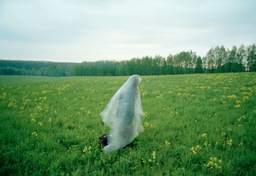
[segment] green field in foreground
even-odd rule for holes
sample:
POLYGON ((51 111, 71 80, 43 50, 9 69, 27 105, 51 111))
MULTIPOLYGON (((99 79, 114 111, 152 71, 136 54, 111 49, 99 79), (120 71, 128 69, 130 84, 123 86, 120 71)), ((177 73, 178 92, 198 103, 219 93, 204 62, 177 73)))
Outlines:
POLYGON ((143 120, 144 132, 134 141, 134 145, 112 153, 104 153, 100 150, 98 137, 109 132, 109 128, 101 123, 100 113, 105 107, 112 96, 129 77, 68 77, 56 78, 46 77, 0 76, 0 106, 1 114, 0 121, 1 125, 0 130, 1 151, 0 160, 1 166, 0 175, 127 175, 252 175, 256 173, 256 73, 232 73, 230 74, 212 74, 160 76, 142 76, 140 88, 142 103, 145 114, 143 120))

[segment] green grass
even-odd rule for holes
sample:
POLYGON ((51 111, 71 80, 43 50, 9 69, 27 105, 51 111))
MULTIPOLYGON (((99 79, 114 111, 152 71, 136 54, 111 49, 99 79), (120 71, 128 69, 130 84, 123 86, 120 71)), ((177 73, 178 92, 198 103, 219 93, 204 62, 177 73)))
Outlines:
POLYGON ((56 78, 46 77, 0 76, 0 105, 1 115, 0 120, 1 162, 0 175, 175 175, 252 175, 256 173, 256 79, 256 73, 233 73, 228 74, 175 75, 171 76, 142 76, 142 81, 140 87, 142 102, 145 114, 143 119, 144 131, 135 141, 133 147, 127 147, 116 152, 106 154, 100 151, 98 137, 109 132, 109 128, 103 125, 99 115, 113 95, 128 77, 70 77, 56 78))

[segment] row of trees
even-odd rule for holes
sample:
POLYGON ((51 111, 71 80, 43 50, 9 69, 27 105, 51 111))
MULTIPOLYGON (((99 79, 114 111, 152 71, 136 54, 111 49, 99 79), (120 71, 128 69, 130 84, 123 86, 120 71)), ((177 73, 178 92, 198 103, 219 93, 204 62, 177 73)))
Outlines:
POLYGON ((51 62, 31 61, 18 61, 4 60, 0 60, 0 75, 24 75, 43 76, 63 76, 72 75, 71 70, 75 64, 73 63, 61 63, 51 62))
POLYGON ((152 57, 148 56, 140 58, 135 58, 125 61, 100 61, 94 62, 72 63, 41 62, 29 61, 14 61, 0 60, 0 75, 26 75, 49 76, 116 76, 137 74, 144 75, 155 75, 178 74, 207 73, 237 72, 252 71, 256 71, 256 45, 254 44, 246 47, 242 44, 238 49, 235 45, 230 49, 226 48, 223 46, 219 46, 212 48, 207 52, 206 56, 202 58, 192 51, 186 52, 181 52, 175 55, 170 55, 166 58, 159 56, 152 57))
POLYGON ((232 47, 232 49, 225 49, 224 46, 212 48, 208 51, 207 55, 203 59, 203 67, 212 70, 216 72, 227 72, 256 71, 256 45, 254 44, 247 47, 246 48, 243 44, 238 48, 235 46, 232 47))

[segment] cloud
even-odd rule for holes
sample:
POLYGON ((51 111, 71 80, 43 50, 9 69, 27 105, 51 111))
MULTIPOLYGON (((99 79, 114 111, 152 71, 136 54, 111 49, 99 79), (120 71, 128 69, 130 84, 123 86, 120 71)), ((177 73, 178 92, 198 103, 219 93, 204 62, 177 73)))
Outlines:
POLYGON ((212 46, 219 45, 223 45, 229 47, 242 44, 249 45, 256 41, 256 19, 254 12, 256 5, 255 1, 251 0, 246 1, 234 0, 221 1, 219 0, 212 1, 164 0, 155 1, 151 0, 125 0, 121 1, 115 0, 102 1, 76 0, 72 1, 64 0, 40 0, 36 1, 2 0, 0 3, 0 49, 0 57, 10 59, 20 58, 27 59, 70 61, 98 60, 107 59, 130 59, 134 57, 141 57, 147 55, 155 55, 157 54, 165 56, 183 51, 192 50, 200 55, 204 55, 212 46))

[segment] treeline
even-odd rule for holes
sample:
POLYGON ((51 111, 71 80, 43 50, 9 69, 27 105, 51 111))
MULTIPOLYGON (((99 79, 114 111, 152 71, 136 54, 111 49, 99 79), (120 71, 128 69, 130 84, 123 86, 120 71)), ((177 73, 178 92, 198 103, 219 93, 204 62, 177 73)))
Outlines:
POLYGON ((44 62, 28 61, 20 61, 0 60, 0 75, 24 75, 47 76, 117 76, 137 74, 144 75, 156 75, 179 74, 208 73, 215 73, 256 71, 256 45, 254 44, 246 47, 242 44, 238 49, 235 45, 230 49, 223 46, 212 47, 203 58, 191 51, 185 52, 181 52, 175 55, 170 54, 167 58, 160 56, 150 57, 152 56, 147 56, 140 58, 135 58, 125 61, 99 61, 93 62, 71 63, 44 62))
POLYGON ((66 76, 73 75, 71 69, 74 67, 75 63, 62 63, 52 62, 32 61, 20 61, 4 60, 0 60, 0 75, 24 75, 43 76, 66 76))

